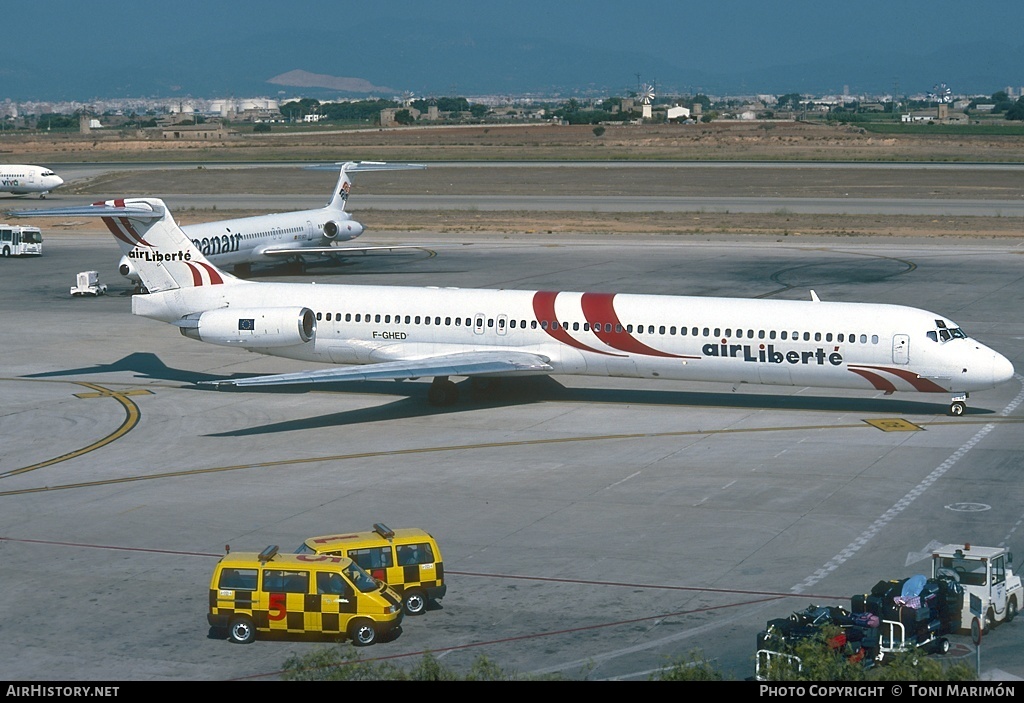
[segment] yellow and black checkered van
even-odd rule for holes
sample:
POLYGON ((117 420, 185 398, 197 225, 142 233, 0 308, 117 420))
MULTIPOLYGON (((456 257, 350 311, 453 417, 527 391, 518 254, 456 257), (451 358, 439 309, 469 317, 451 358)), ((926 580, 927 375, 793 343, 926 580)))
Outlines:
POLYGON ((431 601, 442 598, 446 592, 443 563, 440 549, 431 534, 416 528, 391 529, 381 523, 375 523, 372 531, 329 535, 309 538, 296 550, 297 554, 328 554, 348 557, 376 578, 383 580, 402 597, 405 610, 408 615, 418 615, 424 612, 431 601))
POLYGON ((219 560, 210 581, 208 623, 215 631, 226 632, 231 641, 247 644, 255 640, 257 632, 298 634, 317 633, 347 635, 356 646, 369 646, 401 624, 403 614, 401 597, 384 583, 373 578, 348 557, 323 554, 278 554, 278 546, 271 546, 259 553, 228 553, 219 560))

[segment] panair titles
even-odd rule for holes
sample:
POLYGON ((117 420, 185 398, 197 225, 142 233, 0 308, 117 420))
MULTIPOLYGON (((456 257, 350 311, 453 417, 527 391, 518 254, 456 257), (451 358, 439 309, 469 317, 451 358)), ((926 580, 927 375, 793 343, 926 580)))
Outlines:
POLYGON ((238 234, 227 234, 219 237, 205 238, 192 240, 193 245, 205 255, 216 255, 225 253, 236 252, 239 250, 239 246, 242 235, 238 234))
POLYGON ((702 354, 709 357, 730 358, 736 358, 746 362, 782 364, 826 365, 841 366, 843 362, 843 356, 837 351, 827 352, 820 347, 814 350, 802 351, 793 350, 785 351, 776 350, 774 344, 758 345, 756 349, 750 345, 724 343, 720 344, 708 343, 702 347, 702 354))

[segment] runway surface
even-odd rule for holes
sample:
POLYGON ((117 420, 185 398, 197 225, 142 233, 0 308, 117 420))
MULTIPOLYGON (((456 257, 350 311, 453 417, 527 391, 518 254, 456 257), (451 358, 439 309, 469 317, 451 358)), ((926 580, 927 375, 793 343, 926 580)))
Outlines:
MULTIPOLYGON (((7 680, 266 680, 277 678, 285 658, 327 646, 323 642, 261 640, 246 647, 207 637, 207 587, 214 562, 225 550, 293 549, 307 536, 384 524, 427 528, 440 542, 450 589, 437 608, 405 621, 400 637, 360 652, 401 664, 429 651, 449 666, 464 668, 481 655, 524 676, 640 680, 697 649, 734 679, 753 675, 755 635, 766 622, 813 604, 842 606, 880 581, 924 573, 934 544, 960 541, 1024 549, 1023 433, 1024 301, 1023 249, 1018 243, 789 238, 785 241, 602 236, 546 237, 407 235, 435 252, 359 257, 294 278, 260 269, 259 280, 279 280, 805 298, 812 287, 822 299, 901 303, 941 312, 1013 361, 1019 376, 1000 388, 973 395, 964 417, 946 417, 947 396, 566 377, 508 383, 500 392, 439 410, 426 404, 427 382, 351 383, 328 391, 229 392, 201 389, 193 381, 237 373, 287 372, 304 366, 184 339, 173 327, 131 315, 128 288, 115 273, 117 250, 108 235, 48 235, 41 259, 0 259, 3 442, 0 448, 0 594, 8 604, 0 651, 7 680), (71 298, 76 272, 90 268, 110 287, 105 297, 71 298)), ((987 633, 981 660, 985 678, 1024 678, 1023 620, 987 633)), ((968 636, 956 636, 951 654, 973 665, 976 654, 968 636)))

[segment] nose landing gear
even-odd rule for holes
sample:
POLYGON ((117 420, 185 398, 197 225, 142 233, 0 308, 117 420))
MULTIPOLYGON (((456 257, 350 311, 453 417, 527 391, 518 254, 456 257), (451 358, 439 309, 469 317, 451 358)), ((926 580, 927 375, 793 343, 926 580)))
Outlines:
POLYGON ((950 416, 958 417, 964 414, 967 408, 966 401, 968 397, 967 393, 955 396, 951 399, 951 403, 948 412, 950 416))

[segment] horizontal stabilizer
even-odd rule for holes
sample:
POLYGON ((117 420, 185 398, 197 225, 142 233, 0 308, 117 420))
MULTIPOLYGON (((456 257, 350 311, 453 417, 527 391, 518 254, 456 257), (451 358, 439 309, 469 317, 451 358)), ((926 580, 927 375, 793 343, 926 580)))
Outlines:
POLYGON ((335 171, 342 167, 348 173, 357 172, 382 171, 401 170, 418 170, 427 169, 426 165, 421 164, 403 163, 380 162, 376 161, 362 161, 358 162, 339 162, 328 164, 317 164, 304 167, 305 170, 326 170, 335 171))
POLYGON ((553 371, 546 357, 533 353, 495 350, 457 353, 410 360, 375 363, 363 366, 350 366, 282 374, 210 381, 200 381, 200 385, 229 386, 268 386, 366 380, 400 380, 439 376, 520 375, 543 375, 553 371))
POLYGON ((52 216, 56 217, 79 216, 114 217, 130 217, 134 219, 160 219, 164 213, 164 208, 152 205, 148 202, 135 202, 129 205, 119 201, 109 201, 105 203, 57 208, 31 210, 9 211, 9 216, 17 217, 52 216), (123 204, 107 204, 111 202, 123 204))

